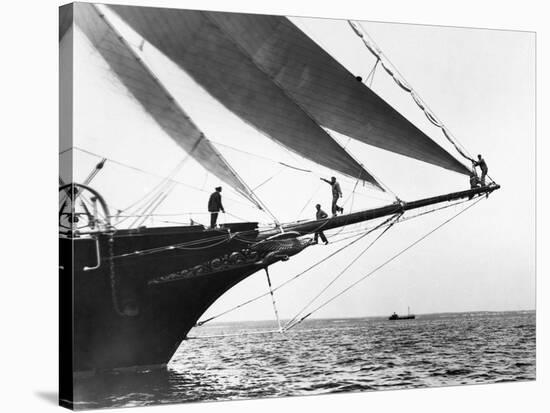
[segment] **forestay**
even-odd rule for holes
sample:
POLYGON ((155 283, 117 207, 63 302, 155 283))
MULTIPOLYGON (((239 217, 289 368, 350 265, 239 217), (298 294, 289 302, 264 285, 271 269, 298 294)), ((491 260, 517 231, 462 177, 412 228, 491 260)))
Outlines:
POLYGON ((254 196, 208 139, 204 135, 146 67, 110 26, 101 16, 95 5, 84 3, 74 3, 74 22, 83 32, 95 48, 107 62, 113 71, 135 98, 169 136, 206 169, 261 208, 254 196))
MULTIPOLYGON (((309 111, 280 85, 273 81, 270 75, 252 59, 246 50, 220 29, 209 13, 198 11, 122 6, 111 5, 111 8, 140 35, 193 77, 203 88, 235 114, 280 144, 306 158, 326 167, 352 177, 364 180, 382 189, 376 180, 320 126, 309 111)), ((255 36, 256 32, 250 32, 249 36, 255 36)))

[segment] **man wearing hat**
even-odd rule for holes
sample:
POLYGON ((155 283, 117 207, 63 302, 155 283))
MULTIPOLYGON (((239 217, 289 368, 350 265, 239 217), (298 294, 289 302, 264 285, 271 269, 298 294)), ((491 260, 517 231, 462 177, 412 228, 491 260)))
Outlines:
MULTIPOLYGON (((316 204, 316 220, 320 220, 325 219, 329 216, 327 213, 321 209, 321 205, 320 204, 316 204)), ((314 237, 314 243, 317 245, 318 241, 319 236, 326 246, 327 243, 328 245, 328 241, 326 237, 323 232, 323 231, 320 230, 315 232, 314 237)))
POLYGON ((225 212, 224 208, 222 204, 221 195, 222 187, 216 187, 214 191, 210 196, 208 203, 208 210, 211 216, 211 224, 210 226, 212 229, 216 227, 217 217, 218 219, 218 212, 221 210, 224 214, 225 212))

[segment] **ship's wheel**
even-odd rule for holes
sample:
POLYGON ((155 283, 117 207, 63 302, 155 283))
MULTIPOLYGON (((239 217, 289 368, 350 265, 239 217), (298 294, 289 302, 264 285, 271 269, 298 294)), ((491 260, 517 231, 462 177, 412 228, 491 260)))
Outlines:
POLYGON ((66 233, 84 233, 94 231, 99 231, 111 228, 109 209, 103 198, 97 191, 92 188, 81 184, 73 183, 60 186, 59 191, 59 231, 66 233))

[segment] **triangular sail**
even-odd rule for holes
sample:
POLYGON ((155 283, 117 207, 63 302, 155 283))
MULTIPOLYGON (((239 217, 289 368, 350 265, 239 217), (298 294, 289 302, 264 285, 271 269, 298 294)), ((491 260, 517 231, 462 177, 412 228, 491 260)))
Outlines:
POLYGON ((207 170, 232 187, 245 197, 260 207, 259 203, 251 192, 212 144, 197 127, 178 104, 173 99, 131 50, 117 35, 101 16, 95 5, 84 3, 74 3, 74 17, 75 23, 83 32, 95 48, 107 62, 117 76, 134 97, 172 139, 207 170))
POLYGON ((285 17, 234 13, 206 12, 209 18, 243 49, 255 63, 315 118, 321 125, 371 145, 426 162, 460 173, 469 174, 469 170, 462 164, 405 118, 365 85, 357 81, 351 73, 285 17))
POLYGON ((122 6, 112 5, 111 8, 140 35, 188 73, 213 96, 238 116, 282 145, 306 158, 326 167, 344 174, 367 181, 382 189, 376 180, 323 129, 307 110, 282 88, 264 71, 256 64, 244 50, 229 37, 210 19, 208 14, 200 11, 122 6))

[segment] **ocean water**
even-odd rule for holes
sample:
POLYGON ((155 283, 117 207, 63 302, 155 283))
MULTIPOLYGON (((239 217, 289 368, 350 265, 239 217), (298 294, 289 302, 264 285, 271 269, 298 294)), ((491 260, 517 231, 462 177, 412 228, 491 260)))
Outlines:
POLYGON ((238 399, 394 389, 422 388, 441 386, 535 380, 535 312, 517 312, 491 313, 479 312, 420 315, 414 320, 390 321, 384 318, 370 318, 307 320, 286 333, 246 334, 253 332, 273 330, 274 322, 218 323, 193 329, 189 335, 197 338, 184 341, 165 371, 146 371, 138 373, 121 373, 78 379, 75 384, 75 408, 129 407, 156 404, 238 399))

